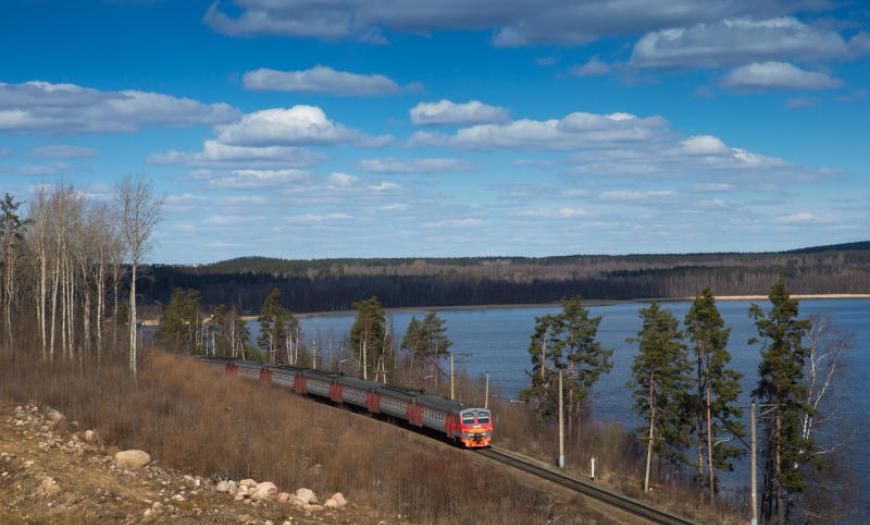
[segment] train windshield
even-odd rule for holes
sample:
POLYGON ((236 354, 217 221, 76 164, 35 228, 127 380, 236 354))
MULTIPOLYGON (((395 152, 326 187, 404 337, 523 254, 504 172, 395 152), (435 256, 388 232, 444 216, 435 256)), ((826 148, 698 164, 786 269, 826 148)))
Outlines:
POLYGON ((477 414, 477 422, 480 424, 489 424, 490 422, 490 414, 487 412, 482 412, 477 414))
POLYGON ((462 414, 462 421, 463 425, 474 425, 475 421, 474 420, 474 414, 469 412, 467 413, 462 414))

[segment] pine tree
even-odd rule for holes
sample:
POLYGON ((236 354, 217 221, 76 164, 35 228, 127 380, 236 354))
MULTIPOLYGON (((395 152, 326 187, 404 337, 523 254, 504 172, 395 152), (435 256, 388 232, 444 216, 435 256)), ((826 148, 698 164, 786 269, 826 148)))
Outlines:
POLYGON ((165 306, 161 314, 161 319, 159 327, 155 335, 160 341, 175 348, 176 351, 194 352, 198 349, 200 299, 198 290, 175 288, 169 304, 165 306))
POLYGON ((566 390, 564 394, 568 404, 568 429, 574 429, 574 422, 578 421, 581 411, 586 409, 588 398, 588 392, 594 385, 602 374, 610 371, 613 365, 610 360, 614 349, 605 349, 597 339, 597 333, 602 317, 590 317, 588 310, 583 307, 579 297, 561 301, 563 311, 556 318, 556 333, 560 338, 560 354, 564 354, 567 364, 567 380, 564 386, 566 390))
POLYGON ((385 315, 380 302, 375 296, 363 301, 353 303, 353 308, 357 310, 357 315, 350 332, 350 342, 352 350, 356 355, 361 366, 363 378, 367 378, 371 375, 370 371, 386 370, 387 364, 386 353, 389 349, 385 315))
POLYGON ((535 329, 530 339, 528 350, 532 364, 532 370, 528 372, 531 382, 531 386, 520 393, 521 399, 531 404, 540 417, 551 417, 557 414, 557 405, 558 389, 553 378, 558 374, 558 369, 565 368, 561 358, 561 345, 556 333, 556 316, 551 315, 536 316, 535 329))
POLYGON ((293 314, 281 305, 281 291, 276 286, 270 293, 264 301, 258 319, 260 330, 257 340, 257 344, 267 354, 269 362, 277 362, 279 349, 284 348, 286 353, 286 361, 294 365, 298 360, 300 342, 299 325, 293 314))
POLYGON ((708 483, 711 500, 717 489, 715 473, 717 469, 734 469, 730 461, 741 454, 741 448, 723 443, 714 443, 718 436, 728 433, 741 438, 744 434, 741 421, 742 411, 734 405, 741 391, 739 380, 742 374, 728 367, 731 357, 727 350, 730 329, 724 327, 724 322, 709 288, 705 288, 702 294, 696 297, 685 318, 688 339, 692 342, 696 361, 697 393, 693 398, 696 425, 694 429, 698 459, 697 467, 700 481, 708 483))
POLYGON ((805 404, 807 393, 804 378, 805 361, 809 351, 803 344, 803 338, 811 327, 810 321, 799 319, 799 302, 791 298, 783 283, 779 282, 772 287, 769 297, 772 306, 766 317, 759 305, 753 304, 748 312, 755 322, 759 337, 749 339, 749 344, 762 343, 758 386, 753 392, 753 397, 761 404, 771 407, 773 417, 765 419, 766 444, 763 448, 765 459, 765 472, 761 507, 763 516, 768 520, 775 518, 780 523, 785 523, 795 495, 801 492, 807 486, 800 466, 813 462, 813 443, 801 435, 801 417, 811 409, 805 404))
POLYGON ((218 355, 225 356, 229 355, 229 347, 230 337, 228 333, 228 314, 226 306, 223 304, 216 306, 209 321, 209 332, 211 340, 208 344, 213 344, 212 351, 214 355, 218 355))
POLYGON ((2 270, 2 283, 0 283, 0 309, 3 313, 3 324, 5 335, 0 343, 7 345, 10 351, 14 346, 13 326, 13 306, 16 302, 17 286, 17 265, 25 232, 28 222, 22 219, 19 212, 21 202, 15 200, 8 192, 0 201, 0 270, 2 270))
POLYGON ((612 367, 610 359, 614 350, 604 348, 597 339, 597 333, 602 317, 590 317, 588 310, 582 306, 581 300, 577 297, 561 301, 562 310, 559 314, 541 316, 536 319, 536 328, 531 340, 529 348, 533 369, 530 375, 532 386, 521 394, 525 399, 533 402, 541 416, 550 416, 557 413, 558 386, 554 379, 560 369, 566 372, 566 380, 563 384, 563 396, 567 401, 568 429, 573 429, 588 401, 588 393, 602 374, 610 371, 612 367))
POLYGON ((650 467, 653 450, 666 462, 669 473, 687 462, 686 451, 689 442, 690 414, 690 390, 693 382, 689 373, 691 369, 685 344, 677 320, 671 312, 661 309, 655 301, 649 307, 640 310, 643 325, 636 338, 629 338, 627 342, 638 343, 639 347, 632 366, 633 379, 627 385, 632 388, 636 411, 647 423, 637 431, 647 438, 647 467, 643 489, 648 492, 650 467))
POLYGON ((453 344, 446 334, 445 320, 439 317, 436 312, 428 312, 422 321, 418 320, 414 316, 410 321, 405 335, 402 341, 402 348, 410 354, 412 368, 415 360, 422 363, 429 361, 437 368, 441 357, 447 354, 448 350, 453 344))

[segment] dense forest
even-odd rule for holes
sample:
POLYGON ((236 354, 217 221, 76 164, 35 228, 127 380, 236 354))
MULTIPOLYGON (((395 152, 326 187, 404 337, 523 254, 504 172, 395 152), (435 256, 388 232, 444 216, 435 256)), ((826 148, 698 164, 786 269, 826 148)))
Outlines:
POLYGON ((718 294, 766 294, 774 281, 781 280, 795 293, 870 293, 870 241, 770 253, 726 253, 604 256, 586 255, 536 258, 512 257, 461 258, 288 260, 257 257, 245 257, 204 265, 155 265, 144 267, 140 281, 143 304, 167 303, 175 287, 198 289, 204 305, 235 304, 244 312, 255 312, 273 288, 280 289, 284 305, 296 312, 346 310, 356 301, 376 295, 386 307, 456 306, 468 305, 549 303, 571 295, 591 299, 615 299, 689 297, 708 286, 718 294))

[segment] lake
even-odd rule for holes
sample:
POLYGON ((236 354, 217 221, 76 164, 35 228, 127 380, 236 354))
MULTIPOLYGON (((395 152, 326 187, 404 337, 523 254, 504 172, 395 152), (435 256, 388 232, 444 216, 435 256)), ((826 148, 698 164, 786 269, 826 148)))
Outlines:
MULTIPOLYGON (((454 343, 452 350, 465 356, 461 367, 470 375, 489 373, 493 384, 506 396, 513 397, 529 383, 525 371, 530 368, 528 347, 536 316, 558 312, 559 307, 523 307, 513 308, 451 309, 438 312, 445 319, 449 337, 454 343)), ((626 338, 636 335, 641 325, 637 312, 647 304, 641 302, 589 307, 592 313, 603 317, 598 336, 604 345, 614 349, 612 373, 602 377, 594 389, 591 399, 591 408, 599 419, 619 421, 628 428, 636 427, 640 421, 632 411, 630 394, 626 387, 636 346, 626 343, 626 338)), ((817 314, 827 315, 839 329, 854 335, 854 348, 848 355, 841 379, 841 397, 837 399, 838 408, 845 417, 856 419, 870 413, 870 397, 864 380, 870 372, 870 299, 818 299, 801 301, 801 317, 817 314)), ((753 321, 747 316, 750 301, 723 301, 718 304, 726 324, 732 329, 729 347, 732 357, 732 367, 744 373, 741 405, 749 405, 749 392, 755 387, 760 356, 758 346, 750 347, 746 341, 756 333, 753 321)), ((325 340, 332 334, 337 341, 346 335, 353 321, 353 314, 302 317, 301 322, 304 338, 309 342, 318 338, 325 340)), ((387 314, 394 331, 400 339, 412 316, 422 317, 428 309, 395 311, 387 314)), ((870 493, 870 457, 855 444, 854 464, 866 493, 870 493)), ((663 306, 682 320, 690 305, 687 301, 663 302, 663 306)), ((735 487, 743 484, 745 464, 732 476, 727 476, 722 479, 735 487)))

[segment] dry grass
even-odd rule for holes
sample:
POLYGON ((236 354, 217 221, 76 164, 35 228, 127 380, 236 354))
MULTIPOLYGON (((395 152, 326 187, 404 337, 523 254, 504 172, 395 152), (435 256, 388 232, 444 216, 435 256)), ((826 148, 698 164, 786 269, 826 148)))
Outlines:
POLYGON ((146 449, 163 464, 201 474, 227 474, 236 479, 248 477, 271 480, 285 488, 309 487, 320 493, 342 490, 354 501, 425 523, 559 523, 588 522, 589 513, 577 512, 580 501, 572 501, 570 514, 551 498, 464 451, 430 441, 378 421, 297 397, 282 389, 266 387, 247 380, 215 374, 193 360, 153 351, 146 353, 136 382, 125 372, 124 357, 105 359, 101 367, 60 362, 46 363, 20 357, 0 360, 0 396, 20 402, 34 401, 54 406, 87 427, 96 428, 106 442, 146 449))

